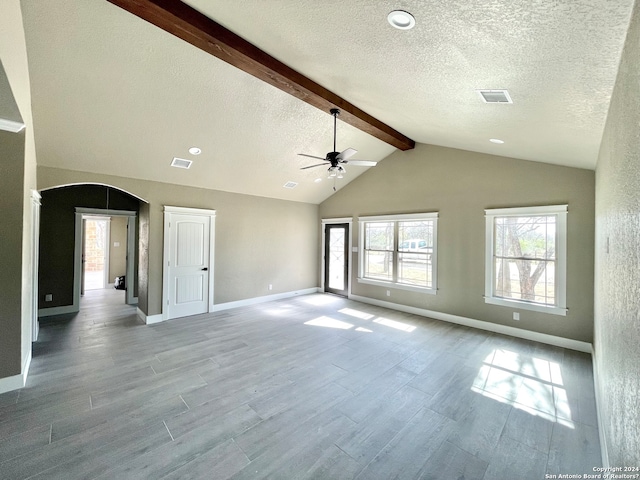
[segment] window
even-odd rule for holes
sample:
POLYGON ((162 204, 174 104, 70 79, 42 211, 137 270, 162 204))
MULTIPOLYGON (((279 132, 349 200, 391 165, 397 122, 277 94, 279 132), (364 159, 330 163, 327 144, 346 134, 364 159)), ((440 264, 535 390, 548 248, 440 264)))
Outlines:
POLYGON ((513 208, 486 210, 486 261, 485 302, 488 303, 566 316, 566 227, 567 205, 557 206, 513 208))
POLYGON ((359 282, 430 293, 436 293, 436 263, 437 213, 426 213, 422 214, 380 216, 372 217, 360 217, 360 243, 359 282))

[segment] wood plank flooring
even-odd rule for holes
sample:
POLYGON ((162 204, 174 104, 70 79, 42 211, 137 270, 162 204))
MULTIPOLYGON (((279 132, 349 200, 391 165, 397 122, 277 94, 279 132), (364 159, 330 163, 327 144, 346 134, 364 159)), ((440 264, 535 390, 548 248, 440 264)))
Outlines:
POLYGON ((186 478, 219 479, 544 479, 546 474, 585 474, 601 464, 590 356, 586 354, 440 322, 323 294, 310 295, 147 326, 136 317, 134 308, 123 305, 123 293, 115 290, 87 291, 79 314, 43 319, 26 389, 0 395, 0 477, 4 479, 182 479, 186 478))

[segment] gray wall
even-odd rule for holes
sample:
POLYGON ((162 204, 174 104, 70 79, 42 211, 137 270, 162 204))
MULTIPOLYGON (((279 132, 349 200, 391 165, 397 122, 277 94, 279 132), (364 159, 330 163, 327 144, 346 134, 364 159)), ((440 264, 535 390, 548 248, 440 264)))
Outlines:
MULTIPOLYGON (((21 228, 10 235, 11 240, 5 243, 3 234, 0 244, 0 258, 12 258, 6 262, 21 262, 21 270, 17 272, 7 281, 22 286, 17 297, 9 296, 7 291, 2 291, 2 304, 0 308, 0 331, 2 350, 0 354, 0 389, 6 386, 2 379, 8 375, 6 372, 23 373, 31 354, 32 273, 31 264, 32 247, 31 232, 31 190, 36 188, 36 156, 31 105, 30 84, 26 49, 22 19, 20 0, 3 0, 0 4, 0 56, 11 91, 0 91, 0 97, 13 95, 26 129, 11 140, 3 138, 0 144, 0 163, 10 162, 2 168, 8 168, 16 177, 2 177, 0 192, 3 215, 7 212, 4 201, 8 202, 13 209, 10 215, 12 224, 17 227, 17 217, 13 218, 13 214, 21 216, 21 228), (17 157, 16 145, 13 141, 21 143, 22 153, 19 161, 17 157), (21 247, 15 244, 12 234, 18 234, 21 238, 21 247), (17 166, 15 162, 20 162, 21 173, 11 170, 17 166), (20 307, 16 311, 14 302, 19 302, 20 307), (17 330, 18 334, 17 342, 13 336, 17 330), (16 357, 19 365, 16 372, 15 365, 16 357), (3 359, 12 358, 7 365, 3 359), (18 194, 22 201, 18 204, 18 194), (5 332, 13 337, 5 337, 5 332), (10 330, 5 329, 10 324, 10 330)), ((6 89, 7 83, 2 81, 2 89, 6 89)))
POLYGON ((138 227, 139 236, 138 243, 139 241, 138 250, 139 254, 138 261, 138 308, 147 315, 149 311, 148 305, 149 279, 149 234, 150 230, 149 225, 150 208, 148 203, 141 202, 139 214, 138 227))
POLYGON ((0 333, 0 378, 21 374, 21 335, 22 259, 24 159, 25 155, 25 131, 17 134, 0 130, 0 198, 0 209, 3 217, 0 223, 0 333))
MULTIPOLYGON (((587 342, 592 342, 593 315, 594 172, 591 171, 518 160, 441 147, 418 144, 415 150, 395 153, 339 191, 320 205, 321 218, 401 213, 439 212, 438 231, 438 294, 434 295, 391 289, 391 297, 386 297, 386 288, 357 283, 357 254, 352 255, 353 263, 352 292, 357 295, 474 319, 501 324, 587 342), (484 304, 485 229, 484 208, 568 204, 568 270, 567 303, 569 311, 566 317, 522 310, 519 323, 512 320, 512 313, 516 309, 484 304)), ((354 221, 354 246, 357 246, 357 222, 354 221)))
POLYGON ((215 231, 215 283, 214 303, 217 304, 316 287, 318 283, 317 239, 318 235, 318 206, 314 205, 140 180, 44 167, 38 167, 38 181, 41 188, 72 183, 97 182, 120 188, 148 201, 148 210, 143 206, 140 212, 140 252, 139 275, 140 283, 139 308, 148 315, 160 314, 162 295, 163 214, 164 205, 210 209, 216 210, 215 231), (268 284, 273 285, 273 290, 268 290, 268 284), (144 236, 148 234, 148 243, 144 236))
POLYGON ((613 95, 596 171, 596 209, 595 356, 602 424, 608 448, 610 466, 640 466, 640 214, 640 62, 640 7, 636 4, 613 95))

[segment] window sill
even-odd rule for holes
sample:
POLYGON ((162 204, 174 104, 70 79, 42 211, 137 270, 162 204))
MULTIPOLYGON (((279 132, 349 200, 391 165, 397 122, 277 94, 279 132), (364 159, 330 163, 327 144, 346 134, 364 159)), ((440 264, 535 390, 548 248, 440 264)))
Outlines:
POLYGON ((485 297, 485 303, 507 307, 515 309, 528 310, 543 313, 562 316, 566 316, 568 309, 554 306, 546 306, 522 301, 493 297, 485 297))
POLYGON ((380 286, 384 287, 417 292, 435 295, 437 294, 437 289, 433 288, 423 287, 405 284, 376 280, 365 278, 357 278, 358 283, 380 286))

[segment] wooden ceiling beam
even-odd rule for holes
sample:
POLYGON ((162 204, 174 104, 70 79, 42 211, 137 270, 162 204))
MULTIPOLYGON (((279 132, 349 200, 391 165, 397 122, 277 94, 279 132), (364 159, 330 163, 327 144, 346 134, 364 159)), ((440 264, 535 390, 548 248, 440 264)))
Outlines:
POLYGON ((312 80, 299 73, 242 38, 179 0, 107 0, 110 2, 164 30, 169 33, 267 83, 328 113, 333 107, 341 110, 340 119, 345 122, 401 150, 408 150, 415 147, 415 142, 312 80))

